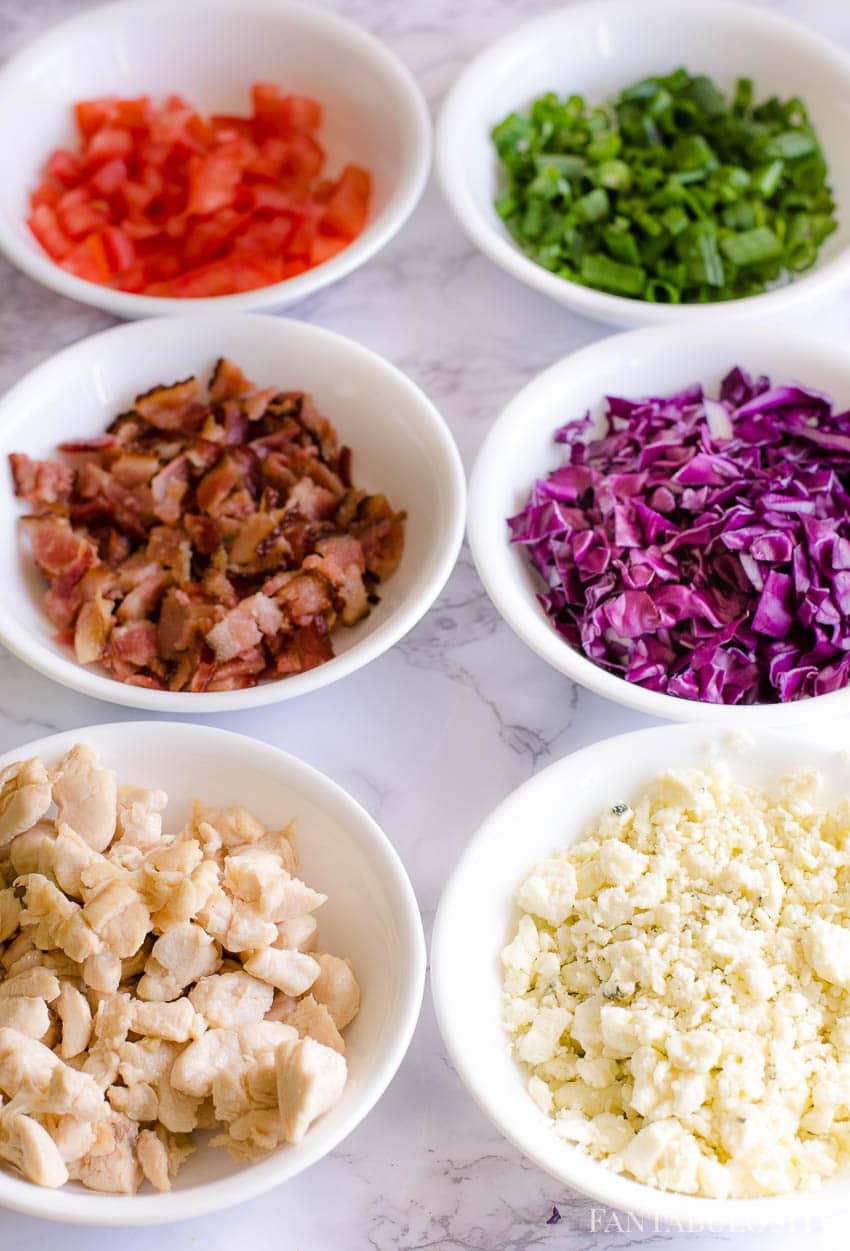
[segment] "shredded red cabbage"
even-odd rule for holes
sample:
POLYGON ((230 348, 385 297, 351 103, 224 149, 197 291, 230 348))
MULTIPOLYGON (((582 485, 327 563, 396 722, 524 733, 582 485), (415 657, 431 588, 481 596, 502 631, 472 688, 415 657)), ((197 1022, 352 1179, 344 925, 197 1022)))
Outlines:
POLYGON ((834 414, 829 397, 797 386, 772 386, 766 376, 753 380, 739 367, 724 378, 716 400, 695 385, 671 397, 636 400, 607 397, 606 433, 589 439, 590 414, 557 430, 554 438, 567 448, 567 462, 533 486, 527 506, 509 521, 513 542, 522 544, 549 589, 538 598, 565 640, 600 666, 639 685, 682 698, 729 704, 790 701, 839 689, 850 681, 850 410, 834 414))

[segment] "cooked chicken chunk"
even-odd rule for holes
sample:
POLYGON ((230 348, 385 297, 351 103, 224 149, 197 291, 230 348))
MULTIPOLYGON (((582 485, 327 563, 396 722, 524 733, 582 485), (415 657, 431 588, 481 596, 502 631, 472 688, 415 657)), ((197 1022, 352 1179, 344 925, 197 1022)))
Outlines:
POLYGON ((7 845, 12 840, 35 825, 46 814, 51 802, 51 787, 47 772, 40 758, 34 758, 12 763, 0 772, 0 847, 7 845))
POLYGON ((0 1156, 19 1170, 29 1180, 46 1187, 55 1188, 64 1184, 68 1179, 69 1174, 58 1148, 48 1132, 34 1119, 19 1112, 14 1112, 11 1107, 0 1113, 0 1156))
POLYGON ((92 749, 78 744, 67 753, 55 771, 52 792, 59 814, 59 822, 68 825, 95 851, 103 852, 115 834, 117 811, 117 784, 115 774, 99 765, 96 755, 92 749))
POLYGON ((317 1002, 312 994, 307 994, 297 1002, 284 1019, 289 1024, 296 1028, 300 1036, 308 1036, 320 1043, 342 1054, 345 1054, 345 1044, 342 1036, 325 1004, 317 1002))
POLYGON ((249 1022, 262 1020, 271 1006, 274 996, 274 990, 262 981, 241 971, 221 973, 202 978, 190 992, 188 997, 194 1007, 204 1018, 211 1027, 228 1028, 232 1029, 249 1022))
POLYGON ((301 1141, 312 1122, 335 1104, 342 1092, 347 1078, 347 1064, 342 1054, 307 1037, 294 1043, 288 1041, 281 1044, 276 1053, 278 1104, 285 1141, 293 1143, 301 1141))
POLYGON ((321 970, 319 963, 309 955, 296 951, 288 951, 271 947, 246 953, 243 957, 243 963, 246 971, 286 994, 297 996, 306 992, 318 978, 321 970))
POLYGON ((50 1027, 50 1014, 45 999, 21 996, 12 998, 0 998, 0 1027, 7 1027, 15 1029, 35 1039, 41 1039, 50 1027))
POLYGON ((109 1126, 114 1144, 108 1152, 95 1154, 96 1146, 71 1166, 70 1175, 91 1189, 109 1193, 132 1194, 136 1192, 141 1180, 141 1170, 136 1159, 135 1146, 139 1131, 138 1125, 122 1114, 114 1112, 109 1115, 109 1126))
POLYGON ((83 1052, 88 1046, 92 1032, 92 1013, 86 997, 69 982, 65 981, 55 1002, 55 1007, 62 1025, 62 1032, 59 1053, 62 1058, 67 1060, 83 1052))
POLYGON ((311 993, 315 1000, 325 1005, 338 1029, 343 1030, 353 1019, 359 1010, 360 1002, 360 989, 350 965, 346 960, 325 953, 315 956, 321 971, 311 987, 311 993))

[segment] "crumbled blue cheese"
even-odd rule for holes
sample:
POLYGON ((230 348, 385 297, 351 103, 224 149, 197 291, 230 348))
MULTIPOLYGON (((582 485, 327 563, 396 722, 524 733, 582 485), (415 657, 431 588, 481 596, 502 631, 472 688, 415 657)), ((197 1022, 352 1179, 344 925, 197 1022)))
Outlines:
POLYGON ((504 950, 504 1018, 515 1056, 530 1070, 529 1092, 558 1133, 614 1170, 653 1186, 705 1196, 753 1197, 810 1188, 850 1164, 850 801, 828 809, 818 801, 818 776, 808 769, 783 780, 774 793, 736 783, 728 769, 717 763, 708 770, 670 771, 654 780, 634 806, 613 804, 581 842, 547 859, 519 890, 520 920, 514 938, 504 950))

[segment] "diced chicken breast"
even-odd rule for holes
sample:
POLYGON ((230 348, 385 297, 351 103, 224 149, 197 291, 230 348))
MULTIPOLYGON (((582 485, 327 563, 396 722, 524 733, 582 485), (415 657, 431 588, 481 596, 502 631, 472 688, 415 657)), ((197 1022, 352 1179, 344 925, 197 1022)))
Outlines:
POLYGON ((68 1170, 56 1145, 46 1130, 34 1119, 21 1113, 9 1115, 8 1111, 0 1115, 0 1157, 11 1163, 31 1181, 49 1188, 56 1188, 68 1180, 68 1170))
POLYGON ((70 826, 93 850, 103 852, 115 834, 117 811, 117 784, 115 774, 99 765, 97 757, 91 748, 78 744, 69 751, 58 766, 54 776, 52 792, 59 814, 59 821, 70 826))
POLYGON ((92 1013, 86 997, 69 982, 64 981, 54 1005, 62 1025, 62 1032, 59 1053, 62 1058, 66 1060, 78 1055, 85 1050, 89 1043, 92 1032, 92 1013))
POLYGON ((274 996, 274 989, 260 980, 242 971, 220 973, 202 978, 189 993, 188 997, 194 1007, 213 1028, 233 1029, 250 1022, 262 1020, 271 1006, 274 996))
POLYGON ((135 1194, 141 1181, 141 1170, 136 1159, 135 1148, 138 1132, 138 1125, 122 1114, 113 1111, 108 1119, 114 1142, 112 1149, 107 1154, 95 1154, 95 1148, 72 1165, 70 1175, 79 1180, 88 1188, 102 1192, 124 1194, 135 1194))
POLYGON ((287 1142, 294 1143, 301 1141, 312 1122, 335 1104, 343 1091, 347 1077, 347 1064, 342 1055, 310 1038, 302 1038, 297 1043, 283 1042, 276 1052, 276 1066, 279 1110, 284 1137, 287 1142))
POLYGON ((174 1088, 197 1099, 208 1097, 212 1092, 214 1079, 218 1073, 228 1068, 240 1065, 242 1056, 239 1040, 235 1031, 226 1029, 210 1028, 201 1038, 185 1047, 174 1062, 170 1077, 171 1083, 174 1088))
POLYGON ((307 994, 297 1002, 285 1019, 287 1023, 294 1027, 300 1036, 308 1036, 342 1054, 345 1054, 345 1042, 325 1004, 317 1002, 312 994, 307 994))
POLYGON ((316 956, 320 969, 320 973, 310 989, 315 1000, 325 1005, 338 1029, 342 1030, 351 1022, 359 1010, 360 1002, 360 989, 350 965, 347 961, 328 954, 324 953, 316 956))
POLYGON ((312 914, 308 913, 277 924, 278 938, 273 945, 280 948, 310 952, 314 949, 318 932, 318 922, 312 914))
POLYGON ((41 1039, 50 1027, 50 1013, 43 998, 17 997, 0 999, 0 1026, 16 1029, 34 1039, 41 1039))
POLYGON ((0 772, 0 848, 36 824, 46 814, 51 802, 51 787, 47 772, 40 758, 34 758, 24 761, 14 762, 0 772))
POLYGON ((317 979, 321 970, 319 963, 308 954, 269 947, 247 953, 243 957, 243 963, 247 972, 271 985, 286 994, 298 996, 307 991, 317 979))

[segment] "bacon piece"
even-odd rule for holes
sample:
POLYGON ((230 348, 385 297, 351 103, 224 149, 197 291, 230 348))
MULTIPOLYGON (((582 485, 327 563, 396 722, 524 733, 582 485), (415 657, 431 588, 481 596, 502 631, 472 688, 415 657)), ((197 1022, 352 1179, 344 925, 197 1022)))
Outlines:
POLYGON ((181 529, 162 525, 155 527, 150 531, 146 551, 147 559, 163 566, 173 574, 174 580, 181 584, 189 581, 191 574, 192 549, 189 539, 181 529))
POLYGON ((73 531, 67 518, 51 516, 23 517, 22 524, 30 540, 34 557, 42 571, 50 577, 75 577, 79 579, 98 559, 96 548, 88 539, 78 535, 73 531))
POLYGON ((125 452, 111 463, 111 472, 114 478, 124 486, 130 488, 141 485, 148 485, 160 468, 160 460, 152 454, 125 452))
POLYGON ((150 616, 156 609, 171 579, 168 573, 160 570, 139 581, 125 596, 118 607, 117 614, 121 622, 138 621, 150 616))
POLYGON ((125 684, 137 687, 159 690, 164 690, 168 689, 164 681, 160 678, 148 673, 133 673, 120 679, 125 684))
POLYGON ((254 423, 260 420, 275 397, 277 393, 276 389, 271 387, 242 395, 240 402, 243 412, 249 423, 254 423))
POLYGON ((209 394, 212 402, 216 403, 243 395, 247 392, 254 390, 254 385, 245 376, 239 367, 227 358, 221 357, 217 361, 209 382, 209 394))
POLYGON ((151 488, 153 499, 153 512, 160 521, 170 524, 179 522, 182 512, 182 503, 189 486, 189 469, 185 453, 173 458, 164 468, 157 473, 151 481, 151 488))
POLYGON ((352 530, 362 545, 366 561, 366 568, 381 582, 389 577, 398 566, 403 552, 405 513, 394 513, 385 496, 372 494, 360 503, 352 530))
POLYGON ((297 628, 286 640, 276 659, 275 668, 277 673, 281 675, 292 674, 305 671, 320 665, 333 657, 333 650, 327 626, 323 618, 319 617, 312 624, 297 628))
POLYGON ((277 596, 277 601, 286 616, 296 625, 307 625, 312 623, 315 618, 328 612, 332 607, 330 582, 321 574, 314 571, 299 574, 287 583, 277 596))
POLYGON ((182 381, 166 386, 157 386, 136 398, 134 407, 137 413, 143 417, 149 424, 160 430, 182 430, 187 416, 194 407, 199 390, 198 380, 194 377, 190 377, 182 381))
POLYGON ((359 540, 344 533, 321 540, 316 545, 316 554, 307 557, 302 564, 305 570, 313 569, 322 574, 336 588, 343 605, 341 616, 344 625, 353 625, 369 613, 368 593, 363 580, 366 564, 363 548, 359 540))
POLYGON ((112 448, 118 441, 113 434, 107 433, 100 435, 62 442, 58 446, 59 451, 70 454, 100 452, 112 448))
POLYGON ((50 460, 33 460, 24 453, 12 453, 9 458, 12 472, 15 495, 34 504, 51 504, 65 498, 72 489, 74 475, 70 468, 58 461, 50 460))
POLYGON ((297 509, 299 513, 309 520, 320 521, 333 517, 339 502, 338 497, 332 492, 314 482, 310 477, 301 477, 286 497, 286 507, 289 511, 297 509))
POLYGON ((196 489, 196 496, 199 507, 206 513, 214 515, 235 486, 242 480, 243 469, 236 457, 228 453, 221 457, 211 470, 201 479, 196 489))
POLYGON ((263 673, 267 665, 267 661, 261 647, 257 646, 240 656, 225 663, 215 663, 205 689, 212 691, 223 691, 247 688, 256 685, 259 675, 263 673))
POLYGON ((163 599, 158 620, 158 638, 160 654, 167 659, 175 659, 195 645, 201 633, 206 633, 223 613, 220 606, 199 595, 191 595, 184 589, 170 588, 163 599))
POLYGON ((98 661, 103 657, 113 624, 113 603, 98 594, 94 598, 82 604, 76 622, 74 634, 74 648, 77 661, 81 664, 89 664, 98 661))
MULTIPOLYGON (((68 630, 72 624, 83 602, 83 595, 81 589, 81 581, 77 575, 55 577, 45 595, 44 604, 46 614, 51 623, 61 631, 68 630)), ((70 641, 74 642, 72 633, 70 641)))
POLYGON ((157 626, 151 620, 135 620, 115 627, 112 632, 110 640, 110 648, 113 655, 126 664, 141 668, 151 666, 159 656, 157 626))
POLYGON ((183 525, 193 545, 198 552, 204 555, 210 555, 221 543, 220 524, 214 519, 202 514, 185 514, 183 518, 183 525))
POLYGON ((283 616, 276 602, 259 592, 249 598, 244 599, 207 633, 206 639, 213 652, 217 662, 226 662, 251 650, 259 644, 263 636, 276 634, 283 622, 283 616))

